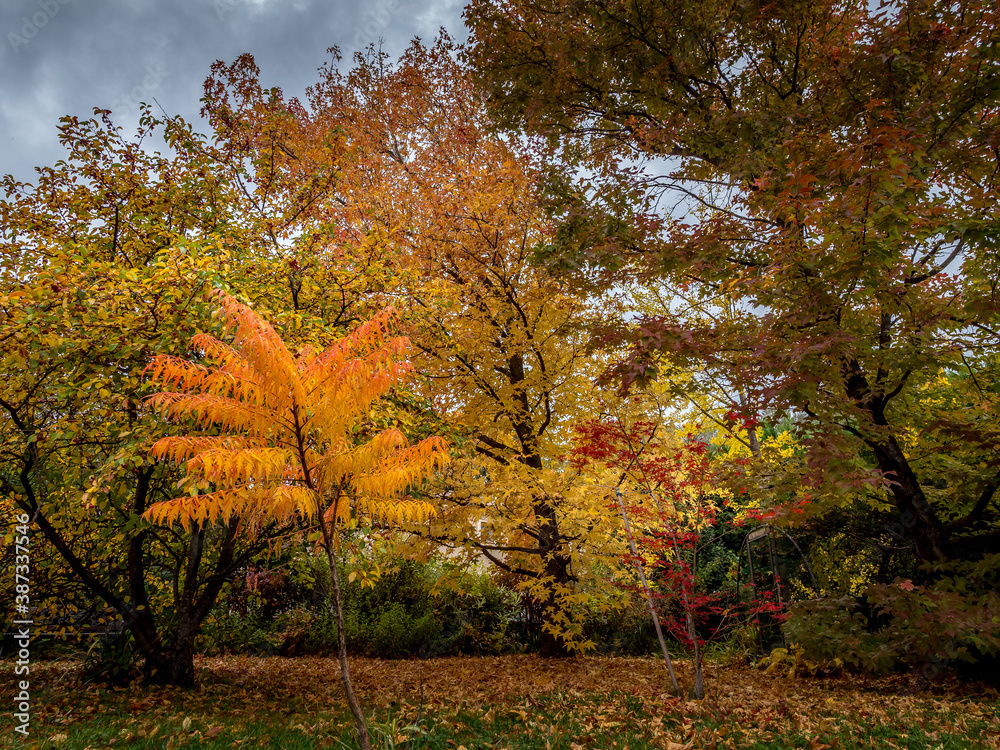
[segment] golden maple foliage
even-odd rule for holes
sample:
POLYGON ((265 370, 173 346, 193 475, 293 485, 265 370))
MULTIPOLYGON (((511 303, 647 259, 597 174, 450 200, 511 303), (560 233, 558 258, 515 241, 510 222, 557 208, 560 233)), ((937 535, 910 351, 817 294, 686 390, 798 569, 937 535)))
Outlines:
MULTIPOLYGON (((377 53, 357 57, 354 69, 344 75, 333 64, 321 70, 319 82, 309 90, 308 108, 293 99, 284 103, 290 118, 277 136, 291 153, 309 153, 335 137, 342 150, 335 190, 312 205, 300 231, 331 238, 315 257, 335 265, 345 253, 373 258, 385 277, 382 294, 392 299, 414 348, 415 389, 426 405, 425 415, 458 436, 450 471, 426 490, 439 512, 429 527, 415 529, 408 542, 430 555, 445 544, 470 563, 484 559, 518 577, 523 590, 542 603, 546 653, 589 647, 580 630, 582 605, 596 594, 604 600, 618 595, 593 571, 613 566, 624 549, 614 531, 618 522, 607 506, 607 489, 567 466, 562 458, 573 445, 572 425, 595 414, 601 398, 615 398, 592 385, 607 363, 588 349, 584 323, 614 316, 618 311, 565 288, 531 260, 536 249, 551 241, 551 228, 538 195, 539 153, 535 146, 491 132, 482 98, 446 36, 430 47, 415 42, 395 64, 377 53)), ((259 141, 268 111, 252 60, 246 56, 232 66, 216 68, 208 86, 210 118, 227 124, 227 138, 259 141)))

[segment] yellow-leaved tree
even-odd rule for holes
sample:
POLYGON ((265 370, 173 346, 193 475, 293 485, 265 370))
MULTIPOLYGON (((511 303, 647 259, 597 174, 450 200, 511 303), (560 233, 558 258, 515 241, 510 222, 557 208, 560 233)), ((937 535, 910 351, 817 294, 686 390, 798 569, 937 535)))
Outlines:
MULTIPOLYGON (((371 256, 386 269, 384 293, 399 301, 400 325, 412 339, 420 393, 433 416, 460 437, 451 468, 432 484, 438 516, 406 539, 409 547, 429 555, 448 547, 470 565, 485 560, 511 576, 540 609, 542 656, 561 656, 593 647, 583 632, 585 608, 602 609, 622 601, 621 593, 606 581, 605 571, 616 568, 625 549, 605 493, 563 460, 574 443, 573 425, 588 420, 603 400, 617 397, 592 385, 608 362, 588 348, 587 322, 607 323, 621 313, 610 295, 598 303, 568 289, 531 262, 534 251, 553 240, 537 187, 543 155, 531 144, 492 133, 481 94, 458 58, 458 48, 443 34, 431 48, 415 41, 397 63, 370 49, 347 75, 331 63, 309 93, 309 107, 288 101, 289 127, 280 136, 292 152, 311 152, 333 137, 344 147, 335 188, 311 207, 337 241, 314 247, 317 265, 335 264, 342 253, 371 256)), ((244 56, 231 67, 217 66, 206 88, 209 115, 228 140, 268 142, 257 123, 265 96, 251 57, 244 56)), ((307 222, 301 234, 318 233, 307 222)))
POLYGON ((166 355, 156 357, 149 366, 154 381, 167 389, 148 398, 151 406, 168 418, 214 434, 163 437, 150 450, 155 459, 185 463, 190 496, 154 504, 145 515, 159 523, 206 524, 237 515, 249 533, 267 521, 298 518, 317 519, 330 565, 341 671, 346 697, 356 720, 361 748, 370 747, 364 716, 351 685, 347 660, 340 586, 337 568, 338 527, 355 513, 387 522, 427 520, 434 512, 433 506, 403 495, 449 459, 443 439, 433 436, 411 446, 400 430, 388 429, 361 440, 359 426, 374 403, 412 370, 405 358, 407 338, 390 336, 393 310, 383 311, 320 353, 308 347, 293 357, 274 328, 247 306, 222 291, 214 292, 229 343, 203 333, 191 340, 208 365, 166 355))

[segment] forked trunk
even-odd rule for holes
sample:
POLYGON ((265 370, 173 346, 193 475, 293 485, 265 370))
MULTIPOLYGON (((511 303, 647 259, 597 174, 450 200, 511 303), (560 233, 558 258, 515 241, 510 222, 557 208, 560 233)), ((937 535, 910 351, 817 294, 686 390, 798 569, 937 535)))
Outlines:
POLYGON ((872 391, 867 377, 857 361, 845 362, 846 395, 870 416, 872 423, 884 434, 864 436, 864 442, 873 450, 878 466, 884 477, 891 480, 889 488, 907 534, 911 538, 917 558, 924 563, 938 563, 951 558, 951 546, 947 531, 929 502, 905 452, 889 429, 886 410, 890 398, 872 391))

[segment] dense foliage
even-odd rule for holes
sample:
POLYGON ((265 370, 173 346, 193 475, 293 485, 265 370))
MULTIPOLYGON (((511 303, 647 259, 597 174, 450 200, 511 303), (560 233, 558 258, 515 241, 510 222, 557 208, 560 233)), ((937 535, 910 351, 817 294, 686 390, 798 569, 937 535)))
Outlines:
MULTIPOLYGON (((634 281, 667 286, 666 305, 606 332, 605 340, 632 347, 615 372, 623 385, 644 386, 656 377, 673 387, 686 383, 702 391, 691 403, 750 450, 731 470, 769 520, 813 537, 812 551, 829 587, 836 579, 856 597, 871 583, 914 582, 954 618, 997 598, 994 588, 949 591, 940 566, 982 561, 1000 538, 995 502, 1000 480, 997 362, 1000 298, 996 210, 1000 170, 1000 20, 995 2, 831 2, 743 3, 709 2, 569 3, 556 0, 475 0, 466 13, 473 35, 468 55, 503 127, 534 133, 554 146, 548 206, 559 227, 556 240, 540 254, 580 287, 634 281), (790 419, 793 450, 769 457, 756 438, 759 427, 790 419)), ((886 611, 912 614, 927 608, 908 587, 886 611)), ((950 653, 946 643, 912 650, 923 655, 950 653)), ((888 634, 901 649, 909 636, 888 634)), ((869 630, 885 625, 873 616, 869 630)))
MULTIPOLYGON (((0 277, 0 510, 31 516, 34 615, 51 636, 83 631, 97 639, 86 670, 93 680, 194 683, 194 653, 337 654, 363 747, 369 740, 350 685, 346 651, 380 657, 661 652, 676 693, 671 653, 690 654, 699 698, 705 649, 757 650, 782 633, 797 646, 770 656, 770 669, 803 673, 910 668, 928 678, 961 663, 987 670, 999 653, 1000 459, 1000 18, 995 2, 805 2, 473 0, 467 9, 470 43, 415 41, 397 61, 371 48, 344 66, 336 50, 303 101, 263 87, 252 56, 213 65, 204 88, 205 137, 179 119, 143 115, 138 133, 127 139, 106 110, 60 123, 66 158, 25 184, 5 177, 0 277)), ((9 533, 1 556, 15 559, 9 533)))

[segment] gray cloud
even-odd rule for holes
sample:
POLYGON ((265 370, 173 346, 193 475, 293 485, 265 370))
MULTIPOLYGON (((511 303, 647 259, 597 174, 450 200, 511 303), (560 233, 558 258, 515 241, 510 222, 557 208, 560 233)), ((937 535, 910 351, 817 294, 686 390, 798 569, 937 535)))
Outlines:
POLYGON ((458 40, 465 38, 461 22, 463 0, 373 0, 363 3, 335 0, 3 0, 0 13, 0 174, 13 174, 18 180, 33 181, 35 166, 48 166, 64 156, 55 130, 61 115, 91 116, 94 107, 112 108, 115 121, 131 132, 137 123, 139 101, 156 102, 169 114, 179 114, 195 124, 197 130, 208 130, 198 117, 203 83, 213 60, 230 62, 245 51, 255 55, 264 87, 279 86, 289 95, 302 96, 307 86, 316 80, 316 69, 328 60, 327 47, 340 46, 346 66, 354 51, 382 37, 386 53, 398 56, 415 35, 430 41, 442 25, 458 40))

